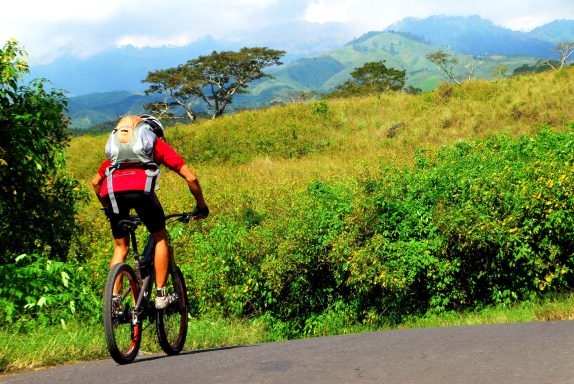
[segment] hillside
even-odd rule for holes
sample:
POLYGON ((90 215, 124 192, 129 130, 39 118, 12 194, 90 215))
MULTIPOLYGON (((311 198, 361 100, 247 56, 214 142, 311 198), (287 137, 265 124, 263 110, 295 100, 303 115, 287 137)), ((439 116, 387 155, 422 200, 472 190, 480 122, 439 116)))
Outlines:
MULTIPOLYGON (((558 128, 574 120, 574 99, 565 96, 574 92, 574 67, 563 71, 529 75, 491 81, 470 81, 463 87, 444 85, 432 92, 416 96, 400 93, 376 97, 344 99, 328 101, 326 114, 319 113, 318 102, 298 103, 251 111, 244 111, 215 120, 201 120, 192 125, 168 128, 167 138, 206 178, 207 191, 222 194, 220 202, 226 206, 234 206, 243 192, 255 195, 275 196, 269 191, 287 186, 304 187, 305 180, 345 175, 349 178, 383 160, 409 164, 417 147, 435 148, 459 139, 481 137, 500 132, 516 135, 532 132, 544 123, 558 128), (389 138, 389 129, 398 124, 402 126, 389 138), (251 185, 259 176, 261 180, 251 185)), ((75 137, 71 143, 68 163, 71 171, 82 180, 89 180, 102 158, 102 150, 106 137, 75 137)), ((267 200, 265 206, 271 208, 275 205, 267 200)))
MULTIPOLYGON (((184 275, 194 284, 190 294, 194 316, 257 317, 279 337, 322 334, 335 318, 338 326, 395 324, 417 316, 484 305, 515 302, 574 285, 571 242, 573 198, 570 194, 574 181, 570 176, 573 158, 574 99, 565 96, 574 93, 574 68, 557 71, 500 80, 466 82, 463 87, 442 84, 435 91, 419 95, 399 93, 386 96, 309 102, 242 112, 217 119, 167 129, 167 139, 196 171, 212 213, 206 221, 176 228, 172 233, 184 275)), ((100 287, 110 250, 109 228, 95 198, 81 209, 77 244, 71 252, 94 267, 96 287, 100 287)), ((100 164, 107 135, 73 138, 68 153, 68 169, 91 189, 90 180, 100 164)), ((173 172, 163 172, 158 195, 167 212, 190 209, 194 202, 184 182, 173 172)))
MULTIPOLYGON (((191 322, 186 349, 200 349, 293 338, 338 334, 409 325, 444 325, 443 319, 464 323, 482 312, 486 322, 501 322, 499 308, 529 308, 531 316, 505 317, 506 321, 534 321, 572 318, 572 295, 559 307, 554 300, 574 288, 573 229, 574 99, 574 67, 563 70, 498 80, 465 82, 463 87, 442 84, 434 91, 419 95, 401 93, 372 97, 298 103, 241 113, 167 129, 167 139, 197 172, 212 214, 204 221, 169 226, 177 261, 188 284, 191 322), (547 300, 549 305, 537 306, 538 300, 547 300)), ((41 255, 20 255, 18 265, 2 265, 1 290, 7 293, 0 308, 3 321, 0 335, 8 340, 3 346, 0 370, 28 368, 71 360, 109 356, 103 337, 94 337, 94 329, 101 331, 101 297, 113 246, 108 225, 89 183, 102 160, 107 135, 72 138, 66 158, 69 171, 86 184, 86 201, 80 201, 73 243, 65 262, 49 260, 41 255), (20 277, 16 286, 8 277, 20 277)), ((173 172, 163 171, 158 194, 167 213, 193 208, 193 200, 183 180, 173 172)), ((145 337, 144 352, 158 352, 155 337, 145 337)))
MULTIPOLYGON (((252 94, 238 100, 238 105, 265 105, 269 100, 271 95, 286 95, 296 93, 303 90, 321 93, 332 91, 335 87, 350 78, 350 72, 367 62, 385 60, 387 66, 407 71, 407 84, 426 91, 434 89, 439 82, 446 80, 434 65, 425 58, 427 54, 444 48, 426 43, 412 36, 389 32, 371 32, 351 42, 342 47, 308 59, 300 59, 279 68, 273 72, 275 79, 263 81, 253 87, 252 94)), ((474 68, 474 77, 480 79, 492 79, 492 69, 501 64, 507 64, 510 71, 523 64, 532 64, 537 60, 529 57, 513 56, 471 56, 460 53, 454 53, 459 63, 455 71, 461 79, 468 77, 468 71, 465 66, 472 60, 474 68)))
MULTIPOLYGON (((367 62, 385 60, 387 66, 407 71, 407 86, 413 86, 426 91, 434 89, 438 83, 447 80, 425 56, 429 53, 441 49, 441 47, 425 43, 418 39, 402 34, 387 32, 371 32, 348 43, 341 47, 313 57, 295 60, 272 71, 274 79, 264 80, 254 83, 250 88, 250 95, 237 95, 231 108, 238 110, 268 106, 272 100, 287 100, 289 96, 302 91, 312 91, 318 93, 330 92, 338 85, 349 79, 351 71, 367 62)), ((82 128, 114 118, 129 111, 142 112, 141 106, 151 100, 151 96, 146 97, 126 92, 124 98, 119 97, 122 93, 109 93, 110 100, 105 100, 107 93, 70 98, 70 109, 74 127, 82 128)), ((474 70, 474 77, 480 79, 492 79, 492 70, 498 65, 507 64, 510 72, 523 64, 532 65, 537 60, 529 57, 513 56, 473 56, 455 53, 459 63, 455 71, 461 80, 468 77, 467 65, 471 62, 474 70)))
POLYGON ((113 120, 119 116, 127 114, 140 114, 144 111, 143 106, 159 98, 155 95, 148 96, 142 93, 123 91, 112 92, 98 93, 70 98, 68 105, 68 114, 72 120, 72 127, 82 129, 90 128, 96 124, 108 121, 113 120))
POLYGON ((560 42, 569 41, 574 41, 574 20, 556 20, 552 22, 538 27, 529 32, 528 35, 538 39, 550 42, 556 44, 560 42))

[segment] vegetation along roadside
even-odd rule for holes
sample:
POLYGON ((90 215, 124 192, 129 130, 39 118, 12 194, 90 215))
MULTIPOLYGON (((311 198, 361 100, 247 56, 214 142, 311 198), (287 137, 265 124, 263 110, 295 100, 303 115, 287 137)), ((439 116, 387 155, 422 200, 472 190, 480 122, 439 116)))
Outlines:
MULTIPOLYGON (((178 260, 189 284, 192 322, 187 349, 410 326, 428 326, 572 318, 574 273, 571 170, 574 164, 574 103, 572 99, 574 68, 498 80, 464 82, 462 87, 443 84, 434 91, 416 95, 394 92, 385 95, 308 101, 241 113, 168 129, 167 139, 199 173, 214 214, 204 222, 175 227, 172 232, 178 260)), ((106 357, 100 326, 100 301, 111 250, 108 227, 96 201, 87 194, 86 201, 77 207, 75 228, 68 254, 57 261, 50 250, 19 257, 12 263, 0 266, 2 336, 8 341, 0 350, 0 368, 5 371, 48 365, 70 360, 106 357)), ((65 153, 67 174, 80 182, 77 193, 86 187, 101 159, 106 135, 74 137, 65 153)), ((167 172, 161 178, 160 198, 167 212, 183 209, 192 203, 173 173, 167 172)), ((152 342, 143 348, 150 353, 158 348, 152 342)))

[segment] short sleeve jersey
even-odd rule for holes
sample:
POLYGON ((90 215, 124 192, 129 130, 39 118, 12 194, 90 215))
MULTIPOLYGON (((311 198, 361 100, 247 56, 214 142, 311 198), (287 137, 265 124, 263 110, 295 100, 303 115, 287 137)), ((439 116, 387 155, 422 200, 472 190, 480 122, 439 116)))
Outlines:
MULTIPOLYGON (((129 191, 144 191, 147 178, 144 168, 121 168, 113 171, 113 189, 114 193, 129 191)), ((163 165, 174 171, 178 171, 186 164, 183 158, 169 145, 161 139, 157 139, 154 148, 154 162, 159 165, 163 165)), ((106 169, 113 164, 108 160, 105 160, 101 165, 98 172, 102 178, 106 179, 106 169)), ((108 193, 107 183, 104 179, 100 193, 100 197, 106 197, 108 193)))

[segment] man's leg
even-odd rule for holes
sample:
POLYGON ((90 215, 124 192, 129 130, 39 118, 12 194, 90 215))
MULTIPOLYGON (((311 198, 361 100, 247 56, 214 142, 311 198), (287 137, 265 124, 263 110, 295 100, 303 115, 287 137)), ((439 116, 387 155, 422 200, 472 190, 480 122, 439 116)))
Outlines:
POLYGON ((130 240, 128 236, 127 237, 114 239, 114 250, 112 259, 110 263, 110 269, 116 264, 120 263, 125 262, 125 260, 129 250, 130 240))
POLYGON ((166 284, 168 268, 168 254, 167 237, 167 233, 165 227, 157 233, 153 233, 153 237, 156 243, 155 250, 154 260, 156 283, 156 288, 164 288, 166 284))
MULTIPOLYGON (((129 250, 129 246, 130 242, 129 237, 125 236, 127 237, 121 238, 114 238, 114 251, 112 259, 110 263, 110 269, 116 264, 125 262, 125 260, 129 250)), ((114 294, 117 294, 121 288, 121 280, 117 279, 114 286, 114 294)))

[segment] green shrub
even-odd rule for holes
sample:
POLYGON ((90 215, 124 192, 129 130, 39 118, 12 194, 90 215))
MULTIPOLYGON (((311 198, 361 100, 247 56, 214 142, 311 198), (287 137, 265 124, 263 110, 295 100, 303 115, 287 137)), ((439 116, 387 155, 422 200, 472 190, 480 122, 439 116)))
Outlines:
POLYGON ((350 281, 364 297, 379 297, 374 302, 396 312, 421 314, 429 310, 438 311, 528 299, 546 292, 571 287, 574 280, 573 236, 574 230, 572 183, 569 171, 574 163, 574 135, 557 133, 544 129, 536 137, 524 137, 514 140, 501 136, 476 142, 461 142, 444 148, 436 155, 418 159, 417 166, 401 171, 386 170, 380 177, 363 183, 368 197, 364 203, 365 217, 357 222, 360 244, 350 260, 359 265, 351 270, 350 281), (386 303, 387 297, 392 297, 391 303, 386 303))
POLYGON ((42 256, 32 255, 20 255, 13 264, 0 265, 0 324, 21 330, 42 325, 65 324, 71 320, 94 321, 101 318, 101 299, 98 295, 99 287, 94 286, 91 275, 86 268, 75 262, 66 262, 54 261, 42 256))
POLYGON ((69 141, 68 120, 64 115, 66 100, 62 91, 50 88, 44 79, 29 81, 27 85, 23 85, 23 77, 29 73, 23 52, 15 40, 9 40, 0 50, 0 201, 0 214, 2 221, 0 228, 0 262, 12 262, 19 253, 48 252, 52 258, 65 259, 75 228, 74 217, 83 195, 79 184, 64 171, 65 159, 63 151, 69 141))
POLYGON ((514 139, 501 135, 478 141, 459 142, 441 149, 437 154, 418 153, 415 165, 408 167, 381 167, 381 174, 343 185, 316 181, 275 208, 281 216, 259 213, 255 199, 244 196, 243 204, 236 213, 219 216, 209 225, 197 228, 186 227, 178 241, 195 244, 182 267, 188 279, 195 314, 215 312, 233 316, 263 316, 275 337, 327 334, 338 324, 345 327, 354 322, 370 325, 399 323, 409 318, 435 313, 531 299, 544 294, 571 288, 574 282, 574 252, 573 184, 569 171, 574 164, 574 135, 542 129, 536 136, 514 139))

